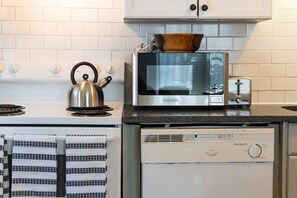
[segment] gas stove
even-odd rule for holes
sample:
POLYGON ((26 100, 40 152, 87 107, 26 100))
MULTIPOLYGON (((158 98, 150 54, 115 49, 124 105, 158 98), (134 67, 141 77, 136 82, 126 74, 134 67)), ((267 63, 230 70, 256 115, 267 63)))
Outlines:
MULTIPOLYGON (((119 102, 113 102, 107 103, 105 109, 94 109, 90 110, 78 109, 67 109, 67 104, 64 102, 18 102, 15 109, 17 111, 12 115, 16 116, 7 116, 4 114, 2 114, 6 116, 0 116, 0 124, 15 124, 24 125, 22 124, 31 125, 37 124, 40 125, 114 125, 121 124, 121 118, 123 106, 123 103, 119 102)), ((13 109, 7 104, 5 109, 9 110, 13 109)), ((1 104, 0 107, 1 110, 1 104)))

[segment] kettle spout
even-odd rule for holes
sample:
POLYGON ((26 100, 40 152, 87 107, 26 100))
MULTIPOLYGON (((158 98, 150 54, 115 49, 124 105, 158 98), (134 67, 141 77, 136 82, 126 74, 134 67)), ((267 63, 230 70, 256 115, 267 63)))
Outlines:
POLYGON ((112 78, 111 76, 108 76, 106 77, 101 80, 100 81, 97 85, 98 87, 102 89, 111 82, 112 78))

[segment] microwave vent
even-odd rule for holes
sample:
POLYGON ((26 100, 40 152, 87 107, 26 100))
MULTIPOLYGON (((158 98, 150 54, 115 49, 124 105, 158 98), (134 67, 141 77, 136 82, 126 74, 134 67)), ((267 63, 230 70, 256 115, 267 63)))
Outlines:
POLYGON ((175 134, 173 135, 145 135, 144 138, 144 142, 183 142, 183 135, 175 134))

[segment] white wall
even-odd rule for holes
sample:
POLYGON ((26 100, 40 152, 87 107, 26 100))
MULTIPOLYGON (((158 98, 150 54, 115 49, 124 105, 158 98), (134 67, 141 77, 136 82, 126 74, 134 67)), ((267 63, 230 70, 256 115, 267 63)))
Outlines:
POLYGON ((230 55, 230 75, 247 76, 252 77, 253 87, 253 103, 297 103, 297 0, 273 0, 273 19, 258 23, 217 23, 149 24, 123 24, 123 6, 122 0, 0 0, 0 61, 8 62, 20 61, 31 62, 74 63, 84 60, 100 65, 104 68, 111 64, 115 66, 117 70, 122 71, 125 62, 130 62, 131 52, 143 42, 146 42, 147 33, 189 32, 206 34, 200 50, 228 51, 230 55))

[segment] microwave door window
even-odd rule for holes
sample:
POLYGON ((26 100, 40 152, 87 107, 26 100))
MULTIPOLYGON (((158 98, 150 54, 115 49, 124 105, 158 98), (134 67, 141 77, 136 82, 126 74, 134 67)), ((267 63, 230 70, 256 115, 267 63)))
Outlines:
POLYGON ((147 90, 154 90, 157 96, 158 95, 191 95, 193 84, 192 86, 193 78, 192 80, 193 74, 192 76, 193 66, 191 65, 150 65, 152 66, 147 66, 147 90))

